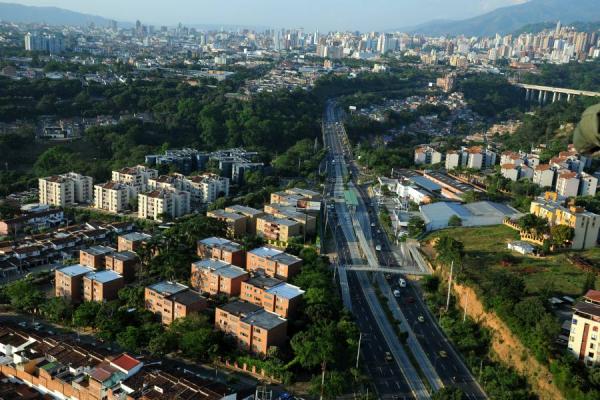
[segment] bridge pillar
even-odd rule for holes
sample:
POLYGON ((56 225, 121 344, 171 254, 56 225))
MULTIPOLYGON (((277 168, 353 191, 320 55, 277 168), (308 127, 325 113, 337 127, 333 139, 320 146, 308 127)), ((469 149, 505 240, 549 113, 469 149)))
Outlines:
POLYGON ((553 92, 552 103, 556 102, 557 98, 557 92, 553 92))
POLYGON ((571 95, 569 92, 567 95, 567 101, 570 102, 571 100, 571 95))
POLYGON ((527 88, 526 89, 526 100, 527 102, 531 100, 531 91, 532 93, 531 89, 527 88))
POLYGON ((543 99, 543 103, 546 103, 547 102, 547 98, 548 92, 544 92, 543 99))
POLYGON ((541 105, 543 101, 543 97, 544 93, 541 89, 539 92, 538 99, 538 101, 541 105))
POLYGON ((561 101, 562 95, 562 93, 558 92, 558 101, 561 101))

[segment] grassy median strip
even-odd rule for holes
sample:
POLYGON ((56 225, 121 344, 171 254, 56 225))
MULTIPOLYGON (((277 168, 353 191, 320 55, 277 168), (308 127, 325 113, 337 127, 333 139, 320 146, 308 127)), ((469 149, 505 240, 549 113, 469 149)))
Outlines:
POLYGON ((394 317, 389 305, 389 300, 382 292, 377 282, 375 282, 374 287, 375 293, 380 303, 383 307, 384 312, 388 320, 392 325, 410 361, 429 393, 433 393, 433 389, 431 385, 416 359, 412 351, 407 342, 409 336, 408 332, 402 331, 400 327, 402 323, 394 317))

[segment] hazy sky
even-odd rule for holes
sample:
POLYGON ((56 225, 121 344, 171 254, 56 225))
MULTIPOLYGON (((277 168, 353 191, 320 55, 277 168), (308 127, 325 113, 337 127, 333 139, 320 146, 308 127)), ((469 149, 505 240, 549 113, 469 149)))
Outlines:
POLYGON ((173 25, 179 22, 186 24, 220 24, 249 25, 275 27, 303 27, 311 30, 317 28, 324 30, 347 29, 367 30, 390 29, 409 26, 435 19, 457 19, 471 17, 504 6, 527 1, 525 0, 293 0, 126 0, 11 0, 18 3, 41 6, 55 6, 77 11, 94 14, 123 21, 134 21, 138 19, 144 23, 159 25, 173 25))

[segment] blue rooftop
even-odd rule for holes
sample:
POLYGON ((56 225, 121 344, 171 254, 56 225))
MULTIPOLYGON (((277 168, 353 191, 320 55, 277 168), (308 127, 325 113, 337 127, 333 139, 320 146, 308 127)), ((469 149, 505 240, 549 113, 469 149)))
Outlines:
POLYGON ((82 275, 84 275, 88 273, 93 272, 93 269, 89 267, 78 264, 76 264, 59 269, 57 270, 64 274, 71 277, 82 275))
POLYGON ((429 191, 435 192, 436 191, 441 191, 442 187, 436 183, 424 177, 420 176, 413 176, 408 179, 413 182, 417 185, 429 191))

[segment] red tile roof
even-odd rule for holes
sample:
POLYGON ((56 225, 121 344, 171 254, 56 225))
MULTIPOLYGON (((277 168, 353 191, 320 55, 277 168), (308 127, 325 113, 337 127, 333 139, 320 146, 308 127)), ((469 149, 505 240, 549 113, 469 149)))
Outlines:
POLYGON ((591 289, 583 296, 586 298, 592 301, 596 301, 600 302, 600 291, 591 289))
POLYGON ((116 366, 126 371, 129 371, 134 368, 140 364, 140 361, 139 361, 133 357, 125 353, 123 353, 112 361, 111 363, 116 366))

